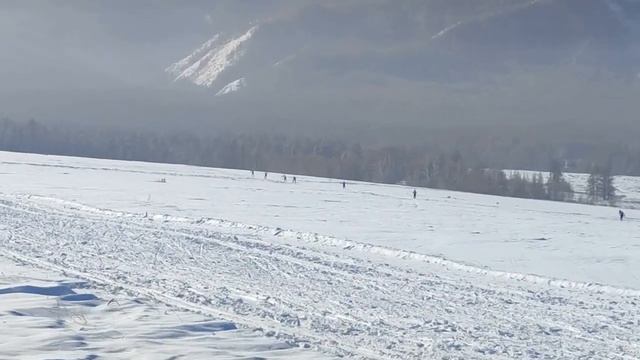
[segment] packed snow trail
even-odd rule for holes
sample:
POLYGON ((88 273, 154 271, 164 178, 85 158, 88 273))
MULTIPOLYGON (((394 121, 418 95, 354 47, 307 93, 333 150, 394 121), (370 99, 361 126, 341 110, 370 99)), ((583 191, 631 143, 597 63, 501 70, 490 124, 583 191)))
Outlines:
POLYGON ((489 358, 608 358, 631 359, 640 357, 640 297, 595 292, 585 289, 567 289, 470 273, 435 264, 400 263, 387 265, 384 258, 327 246, 313 246, 304 242, 284 241, 276 235, 268 236, 250 226, 234 229, 211 222, 158 221, 138 215, 80 210, 53 203, 47 204, 24 197, 5 196, 0 203, 0 246, 5 253, 40 267, 60 270, 116 290, 125 290, 175 306, 212 315, 275 335, 302 346, 316 347, 330 354, 366 359, 489 358))

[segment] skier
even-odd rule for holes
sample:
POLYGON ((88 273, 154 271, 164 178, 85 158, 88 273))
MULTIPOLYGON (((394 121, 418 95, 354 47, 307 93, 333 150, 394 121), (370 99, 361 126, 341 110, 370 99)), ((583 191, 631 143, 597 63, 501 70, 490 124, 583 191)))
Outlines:
POLYGON ((297 183, 297 181, 296 176, 293 176, 292 181, 292 183, 297 183))
POLYGON ((283 177, 283 181, 286 182, 287 182, 287 176, 283 174, 282 177, 283 177))
POLYGON ((343 189, 347 188, 346 187, 346 182, 344 181, 343 180, 342 185, 343 189))
POLYGON ((623 221, 625 216, 625 213, 621 210, 619 210, 619 213, 620 221, 623 221))
POLYGON ((266 171, 264 174, 264 179, 266 180, 268 176, 268 174, 266 171))
POLYGON ((251 176, 254 177, 255 173, 254 174, 254 170, 251 170, 251 176))
POLYGON ((417 195, 417 192, 415 188, 413 191, 413 199, 416 199, 417 195))

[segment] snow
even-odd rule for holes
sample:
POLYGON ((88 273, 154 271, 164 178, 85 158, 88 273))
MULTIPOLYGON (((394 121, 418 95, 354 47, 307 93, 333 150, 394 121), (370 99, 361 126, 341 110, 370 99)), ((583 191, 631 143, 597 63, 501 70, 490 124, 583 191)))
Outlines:
MULTIPOLYGON (((616 189, 616 194, 620 199, 616 202, 620 207, 634 209, 640 209, 640 178, 631 176, 614 176, 614 185, 616 189)), ((566 181, 571 185, 577 197, 587 199, 587 186, 589 174, 581 173, 564 173, 563 176, 566 181)), ((530 178, 539 172, 522 170, 508 170, 508 174, 520 173, 530 178)), ((548 172, 542 172, 544 181, 547 181, 549 174, 548 172)))
POLYGON ((279 60, 273 64, 274 67, 278 67, 284 65, 282 64, 288 63, 296 59, 297 55, 298 54, 291 54, 279 60))
POLYGON ((246 81, 244 77, 231 82, 225 86, 219 91, 217 92, 216 96, 219 96, 233 93, 238 91, 242 88, 246 86, 246 82, 246 81))
POLYGON ((338 180, 298 177, 298 184, 283 184, 279 174, 272 174, 266 182, 258 172, 254 180, 247 171, 202 168, 185 166, 0 153, 0 163, 3 181, 3 192, 45 196, 66 200, 96 208, 141 214, 148 213, 194 219, 213 218, 244 224, 290 229, 303 233, 319 234, 335 238, 436 256, 482 268, 585 282, 597 282, 620 287, 640 288, 640 283, 631 270, 640 266, 640 249, 636 246, 640 237, 637 232, 638 218, 634 210, 627 211, 628 221, 618 222, 617 209, 576 204, 506 198, 426 189, 419 189, 417 202, 410 198, 412 189, 400 186, 348 182, 346 192, 341 187, 338 180), (167 178, 167 183, 156 182, 161 178, 167 178))
POLYGON ((191 54, 183 59, 173 64, 166 69, 167 72, 175 76, 175 81, 184 80, 188 80, 198 85, 206 87, 211 87, 222 73, 229 68, 237 63, 244 53, 244 49, 243 45, 253 36, 258 27, 254 26, 245 33, 218 46, 214 46, 218 43, 219 35, 209 40, 191 54))
POLYGON ((198 61, 201 58, 211 51, 214 47, 214 46, 218 41, 221 35, 217 34, 212 38, 208 40, 197 49, 189 55, 181 60, 175 63, 168 67, 165 71, 174 75, 178 75, 187 68, 198 61))
POLYGON ((459 21, 455 23, 446 27, 431 37, 432 40, 435 40, 441 37, 442 37, 459 26, 463 24, 463 22, 461 21, 459 21))
POLYGON ((2 324, 0 331, 0 358, 40 359, 44 358, 75 359, 107 358, 112 359, 149 359, 166 358, 170 355, 192 359, 202 359, 272 358, 328 359, 330 357, 294 346, 284 340, 264 337, 263 332, 237 328, 233 322, 213 319, 209 317, 133 296, 125 292, 103 287, 96 287, 84 280, 65 277, 61 274, 28 266, 24 263, 15 263, 5 256, 0 256, 0 317, 2 324))
MULTIPOLYGON (((0 197, 0 251, 7 257, 39 271, 61 274, 84 282, 102 305, 114 293, 123 300, 144 299, 145 306, 185 311, 202 318, 177 323, 159 312, 130 331, 145 332, 160 324, 182 332, 195 323, 233 324, 239 331, 220 330, 235 344, 234 353, 250 348, 252 340, 289 344, 281 358, 336 356, 359 359, 418 359, 451 356, 463 358, 637 358, 640 354, 640 313, 636 310, 640 297, 640 284, 634 273, 639 260, 638 222, 631 210, 629 221, 619 222, 615 208, 504 198, 418 188, 418 200, 412 200, 410 187, 348 182, 345 190, 337 180, 298 176, 297 184, 283 183, 278 173, 265 180, 260 172, 254 178, 246 171, 9 153, 0 153, 0 175, 4 183, 0 197)), ((175 342, 156 338, 163 354, 186 352, 191 340, 175 342)), ((9 312, 20 308, 18 302, 5 303, 0 290, 0 319, 16 321, 9 312)), ((18 281, 11 275, 8 288, 24 285, 48 287, 64 283, 56 280, 46 284, 18 281)), ((21 335, 35 331, 30 325, 15 323, 21 335)))
POLYGON ((493 18, 532 7, 538 4, 542 0, 531 0, 520 3, 514 2, 504 7, 500 7, 496 10, 488 12, 481 12, 467 19, 458 21, 445 27, 435 34, 431 36, 431 40, 438 40, 459 27, 468 25, 470 23, 481 22, 493 18))

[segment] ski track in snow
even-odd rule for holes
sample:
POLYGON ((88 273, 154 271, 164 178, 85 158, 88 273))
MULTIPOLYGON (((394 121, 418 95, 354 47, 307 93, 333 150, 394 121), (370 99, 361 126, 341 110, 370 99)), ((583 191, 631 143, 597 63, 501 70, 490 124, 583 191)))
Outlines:
POLYGON ((640 297, 633 294, 617 294, 581 288, 564 288, 464 271, 441 264, 413 264, 409 258, 404 264, 387 265, 385 256, 377 257, 356 248, 345 248, 307 242, 295 236, 280 236, 287 231, 277 230, 272 234, 259 227, 221 221, 203 221, 157 216, 146 218, 136 214, 103 211, 42 198, 22 196, 2 196, 0 203, 0 246, 5 254, 42 268, 65 272, 108 288, 123 290, 181 308, 229 320, 248 327, 259 327, 297 345, 316 347, 330 354, 365 359, 489 358, 603 358, 634 359, 640 356, 640 316, 637 309, 640 297))
MULTIPOLYGON (((130 294, 69 277, 64 277, 50 265, 45 269, 38 269, 22 261, 13 261, 4 254, 0 254, 0 359, 194 359, 217 359, 222 360, 253 359, 293 359, 317 360, 330 358, 325 355, 273 336, 265 336, 265 332, 258 329, 238 329, 233 322, 217 319, 180 308, 130 294)), ((21 255, 13 255, 14 260, 18 260, 21 255)))

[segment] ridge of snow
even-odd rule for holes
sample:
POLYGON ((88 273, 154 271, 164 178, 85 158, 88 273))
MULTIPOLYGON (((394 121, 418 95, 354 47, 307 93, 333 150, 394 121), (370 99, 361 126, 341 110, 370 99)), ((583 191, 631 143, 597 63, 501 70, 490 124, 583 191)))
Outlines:
POLYGON ((223 88, 216 93, 216 96, 220 96, 236 92, 240 90, 242 88, 246 86, 246 81, 244 77, 241 78, 231 82, 223 87, 223 88))
POLYGON ((296 54, 292 54, 290 55, 285 57, 278 61, 273 64, 274 67, 278 67, 285 63, 289 62, 295 59, 297 55, 296 54))
POLYGON ((217 34, 208 40, 197 49, 188 56, 173 64, 166 68, 165 71, 172 74, 180 74, 183 70, 191 65, 197 61, 197 59, 202 57, 205 53, 209 52, 219 39, 221 35, 217 34))
POLYGON ((434 40, 443 36, 450 31, 456 28, 462 24, 464 23, 461 21, 459 21, 455 23, 446 27, 440 31, 436 34, 431 37, 432 40, 434 40))
POLYGON ((188 80, 200 86, 211 87, 213 84, 224 71, 237 63, 244 54, 243 44, 251 38, 259 26, 252 26, 248 31, 236 38, 230 40, 223 44, 218 46, 213 46, 218 42, 219 36, 217 35, 203 44, 203 45, 188 56, 166 68, 165 71, 175 76, 174 81, 184 80, 188 80))
MULTIPOLYGON (((431 35, 431 40, 435 40, 440 38, 446 35, 453 30, 457 29, 458 27, 480 22, 488 20, 495 17, 511 13, 529 8, 545 0, 531 0, 520 4, 515 4, 505 8, 495 11, 488 13, 484 13, 477 15, 465 20, 460 20, 452 24, 447 26, 432 36, 431 35)), ((546 0, 548 2, 554 0, 546 0)))

